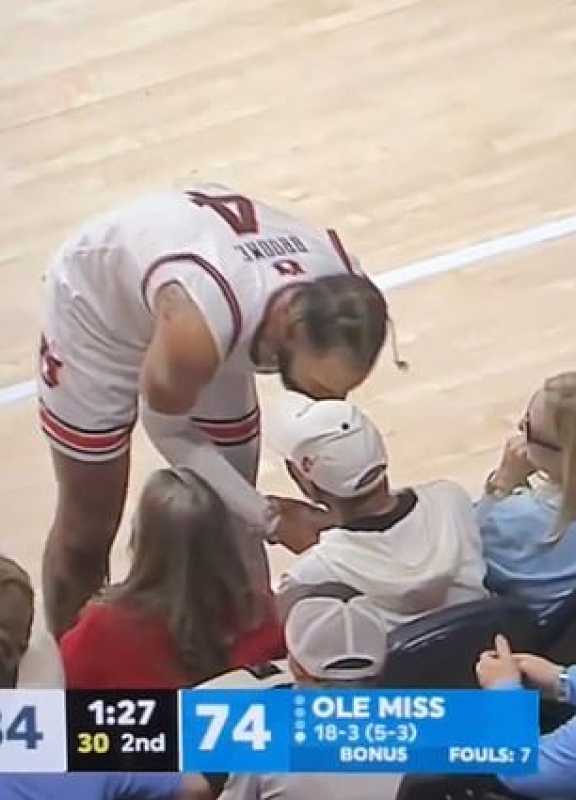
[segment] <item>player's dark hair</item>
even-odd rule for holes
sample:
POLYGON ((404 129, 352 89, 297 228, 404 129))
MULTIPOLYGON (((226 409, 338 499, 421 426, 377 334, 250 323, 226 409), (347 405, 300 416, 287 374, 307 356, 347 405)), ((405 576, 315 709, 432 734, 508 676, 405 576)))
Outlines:
POLYGON ((246 532, 234 530, 234 524, 222 500, 208 484, 190 469, 159 469, 148 480, 141 495, 134 519, 132 538, 133 560, 128 576, 124 582, 107 590, 102 598, 104 602, 126 601, 138 612, 156 615, 165 619, 177 645, 180 667, 189 674, 191 683, 198 683, 227 670, 230 665, 230 651, 238 637, 258 624, 258 607, 238 545, 238 537, 246 532))
POLYGON ((348 274, 327 276, 302 286, 293 300, 295 320, 303 324, 310 344, 317 352, 324 353, 335 348, 342 348, 348 352, 352 361, 368 371, 373 366, 386 339, 389 319, 386 300, 377 287, 367 277, 348 274))

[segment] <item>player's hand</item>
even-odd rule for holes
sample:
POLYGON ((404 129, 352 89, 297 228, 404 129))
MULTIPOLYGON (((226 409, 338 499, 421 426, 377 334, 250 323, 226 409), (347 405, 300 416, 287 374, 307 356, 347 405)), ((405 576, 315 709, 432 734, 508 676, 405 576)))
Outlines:
POLYGON ((499 634, 495 638, 495 649, 483 652, 480 657, 476 665, 476 672, 478 681, 483 688, 490 688, 501 682, 508 681, 519 681, 521 677, 521 672, 510 649, 507 639, 503 635, 499 634))
POLYGON ((309 504, 298 500, 274 497, 269 499, 273 500, 280 517, 278 525, 274 532, 278 541, 294 553, 298 554, 303 552, 317 543, 319 534, 321 530, 333 524, 333 515, 328 512, 319 509, 309 504))
POLYGON ((524 435, 520 434, 510 438, 506 443, 502 454, 501 461, 494 475, 494 483, 504 491, 510 492, 520 486, 526 485, 528 477, 536 471, 534 465, 528 460, 526 439, 524 435))
POLYGON ((531 687, 537 688, 551 696, 555 696, 558 685, 558 680, 562 667, 542 657, 530 654, 522 653, 516 653, 513 657, 519 669, 531 687))

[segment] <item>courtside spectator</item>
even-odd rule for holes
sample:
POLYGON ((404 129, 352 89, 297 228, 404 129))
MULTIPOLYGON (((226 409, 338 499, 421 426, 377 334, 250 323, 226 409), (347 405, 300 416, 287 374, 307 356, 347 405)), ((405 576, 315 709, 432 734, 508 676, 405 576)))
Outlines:
POLYGON ((548 609, 576 589, 576 371, 552 377, 533 395, 520 422, 520 434, 507 442, 499 466, 487 478, 484 496, 476 507, 487 566, 487 585, 498 594, 518 596, 538 611, 548 609), (539 474, 528 485, 528 479, 534 472, 539 474))
MULTIPOLYGON (((541 657, 523 653, 512 654, 507 639, 499 634, 495 641, 495 649, 481 654, 476 669, 479 682, 485 689, 512 689, 521 687, 523 678, 529 687, 541 690, 544 697, 576 705, 576 666, 568 668, 553 663, 541 657)), ((513 791, 524 797, 550 799, 572 798, 576 796, 576 716, 553 732, 540 737, 538 760, 538 773, 519 777, 501 776, 500 781, 513 791)))
POLYGON ((21 660, 28 647, 34 612, 34 595, 28 574, 14 561, 0 555, 0 688, 13 688, 17 682, 19 666, 21 660))
POLYGON ((267 595, 258 595, 251 586, 238 546, 239 536, 221 499, 205 481, 188 469, 163 469, 154 473, 147 482, 136 510, 132 536, 133 560, 126 580, 111 587, 86 607, 77 625, 61 639, 68 688, 175 688, 195 684, 236 666, 264 661, 284 654, 283 635, 267 595))
POLYGON ((0 796, 6 800, 211 800, 219 795, 216 787, 216 791, 211 790, 209 780, 199 775, 190 775, 119 773, 115 774, 101 773, 73 773, 69 774, 0 774, 0 796))
MULTIPOLYGON (((354 598, 348 602, 333 598, 316 597, 302 600, 293 607, 286 624, 286 636, 289 664, 297 686, 306 689, 325 688, 344 689, 372 688, 383 668, 386 658, 386 627, 380 614, 363 598, 354 598)), ((402 776, 396 774, 312 773, 291 773, 287 774, 235 775, 231 777, 222 795, 222 800, 318 800, 323 797, 332 800, 394 800, 402 776)))
POLYGON ((479 535, 472 504, 465 491, 455 483, 444 480, 392 492, 388 478, 388 456, 380 433, 369 419, 353 404, 340 400, 312 400, 293 393, 280 407, 270 433, 271 446, 285 459, 290 473, 306 496, 327 508, 337 522, 320 534, 319 542, 299 557, 283 576, 278 588, 278 603, 283 615, 301 591, 302 585, 339 581, 366 595, 383 611, 390 627, 401 624, 440 607, 480 599, 487 596, 482 582, 485 572, 479 535))

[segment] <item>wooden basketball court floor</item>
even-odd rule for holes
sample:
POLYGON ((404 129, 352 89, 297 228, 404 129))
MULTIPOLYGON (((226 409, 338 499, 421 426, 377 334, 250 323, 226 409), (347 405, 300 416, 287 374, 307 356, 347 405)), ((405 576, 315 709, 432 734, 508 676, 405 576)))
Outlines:
MULTIPOLYGON (((313 221, 334 226, 371 273, 380 275, 413 262, 576 214, 576 5, 568 0, 482 0, 143 0, 6 0, 0 20, 0 271, 0 388, 31 378, 39 330, 40 276, 52 249, 85 217, 146 190, 214 179, 285 207, 313 221)), ((467 269, 416 281, 388 293, 403 355, 412 364, 409 374, 396 372, 388 352, 356 398, 385 431, 391 452, 391 476, 399 484, 442 477, 457 478, 476 493, 531 392, 546 375, 576 367, 576 236, 569 236, 478 261, 467 269)), ((0 406, 2 551, 22 561, 37 581, 43 539, 50 522, 54 493, 47 449, 37 430, 33 399, 0 406)), ((130 505, 147 474, 159 461, 140 432, 136 433, 130 505)), ((293 492, 279 465, 265 451, 260 483, 268 492, 293 492)), ((262 381, 264 416, 279 391, 275 380, 262 381)), ((113 558, 116 577, 126 565, 125 538, 120 539, 113 558)), ((271 554, 275 573, 291 557, 280 547, 271 554)))

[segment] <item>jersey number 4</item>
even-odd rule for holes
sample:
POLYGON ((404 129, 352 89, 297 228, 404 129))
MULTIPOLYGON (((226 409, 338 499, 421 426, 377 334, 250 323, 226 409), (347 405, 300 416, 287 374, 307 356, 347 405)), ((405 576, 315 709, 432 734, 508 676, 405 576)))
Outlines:
POLYGON ((201 207, 207 206, 217 213, 238 235, 249 234, 257 234, 259 230, 253 205, 249 199, 240 195, 209 196, 199 192, 188 192, 187 195, 193 203, 201 207))

